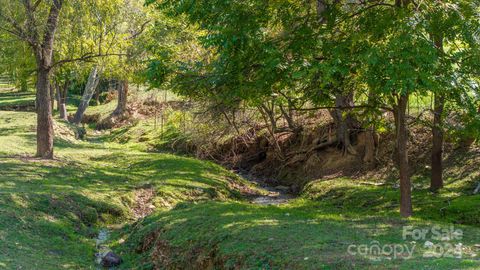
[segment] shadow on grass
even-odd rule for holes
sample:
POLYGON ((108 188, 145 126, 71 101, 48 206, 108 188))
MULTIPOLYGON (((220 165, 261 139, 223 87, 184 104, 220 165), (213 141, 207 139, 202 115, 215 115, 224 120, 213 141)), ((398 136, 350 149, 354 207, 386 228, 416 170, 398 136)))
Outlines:
MULTIPOLYGON (((400 193, 398 188, 394 188, 388 185, 379 186, 363 184, 351 179, 333 179, 333 180, 313 182, 306 190, 305 196, 344 213, 349 214, 362 213, 380 215, 388 215, 393 216, 398 215, 399 209, 400 193)), ((421 188, 412 190, 412 202, 414 209, 414 216, 417 218, 443 223, 453 223, 480 226, 480 218, 476 218, 480 213, 478 206, 478 202, 480 195, 473 195, 465 194, 465 180, 461 184, 454 182, 447 183, 444 189, 438 194, 430 192, 428 189, 421 188)))
POLYGON ((94 249, 93 241, 91 239, 95 231, 91 226, 100 220, 124 218, 125 210, 107 202, 96 201, 75 192, 68 193, 14 192, 0 193, 0 234, 2 238, 2 245, 0 245, 0 263, 7 269, 89 269, 92 265, 94 249))

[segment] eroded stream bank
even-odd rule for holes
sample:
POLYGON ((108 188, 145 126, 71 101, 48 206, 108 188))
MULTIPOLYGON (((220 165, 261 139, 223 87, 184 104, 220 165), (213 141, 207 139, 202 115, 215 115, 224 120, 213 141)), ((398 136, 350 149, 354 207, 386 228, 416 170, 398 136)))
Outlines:
MULTIPOLYGON (((279 186, 272 186, 267 183, 273 182, 253 176, 244 171, 235 171, 234 173, 246 180, 256 185, 256 191, 252 194, 244 194, 250 203, 261 205, 279 205, 286 204, 297 196, 291 193, 289 187, 279 186)), ((110 231, 106 228, 100 228, 97 237, 94 239, 96 248, 95 258, 96 270, 104 269, 115 270, 122 263, 122 259, 114 253, 108 245, 110 241, 110 231)), ((152 201, 156 194, 154 190, 151 186, 141 186, 135 193, 135 206, 132 210, 136 221, 140 220, 148 216, 154 212, 155 208, 152 201)))

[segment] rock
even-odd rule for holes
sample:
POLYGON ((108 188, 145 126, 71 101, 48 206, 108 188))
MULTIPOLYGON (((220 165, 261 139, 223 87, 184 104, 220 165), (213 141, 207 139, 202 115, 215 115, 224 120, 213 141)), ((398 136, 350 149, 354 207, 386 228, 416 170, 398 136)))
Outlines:
POLYGON ((110 251, 102 258, 101 263, 103 267, 114 267, 119 265, 122 263, 122 259, 117 255, 111 251, 110 251))
POLYGON ((431 241, 427 241, 424 243, 424 247, 428 247, 429 248, 434 246, 434 243, 430 242, 431 241))

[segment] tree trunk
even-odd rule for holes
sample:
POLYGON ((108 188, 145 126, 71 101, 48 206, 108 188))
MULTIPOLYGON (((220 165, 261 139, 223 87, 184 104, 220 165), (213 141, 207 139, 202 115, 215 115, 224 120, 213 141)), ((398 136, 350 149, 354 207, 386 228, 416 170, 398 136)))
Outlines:
POLYGON ((298 131, 298 128, 295 122, 293 112, 290 106, 289 105, 288 112, 284 107, 283 105, 279 105, 280 110, 283 116, 283 117, 286 121, 289 129, 293 131, 298 131))
POLYGON ((55 93, 56 93, 55 97, 57 102, 57 110, 60 111, 61 95, 62 97, 62 95, 59 83, 56 80, 54 84, 55 89, 55 93))
POLYGON ((326 1, 324 0, 317 0, 316 6, 317 14, 318 19, 320 23, 325 23, 326 21, 325 17, 324 16, 324 12, 325 12, 327 8, 326 1))
POLYGON ((97 87, 96 91, 95 92, 95 101, 97 102, 95 102, 97 106, 100 105, 100 87, 97 87))
POLYGON ((63 1, 54 0, 50 8, 42 43, 40 45, 38 38, 38 33, 35 27, 34 10, 26 0, 25 3, 27 18, 26 24, 33 32, 31 36, 34 41, 31 45, 35 55, 37 67, 36 99, 37 121, 37 151, 36 156, 46 159, 53 159, 53 141, 54 135, 52 113, 49 76, 52 65, 54 38, 63 1))
POLYGON ((51 111, 53 112, 55 109, 55 90, 54 83, 53 85, 50 81, 49 87, 50 91, 51 105, 51 111))
POLYGON ((68 120, 66 108, 66 103, 68 87, 69 84, 68 79, 63 86, 63 88, 57 83, 56 82, 57 100, 57 108, 59 112, 59 118, 63 120, 68 120))
POLYGON ((73 120, 72 121, 73 124, 79 125, 81 122, 84 114, 94 93, 99 81, 99 77, 98 68, 96 65, 92 70, 89 76, 82 98, 73 120))
POLYGON ((128 95, 129 85, 128 80, 123 80, 118 88, 118 101, 117 106, 114 112, 113 111, 113 115, 122 115, 126 112, 127 106, 128 95))
POLYGON ((375 133, 373 129, 371 129, 364 132, 365 140, 365 149, 363 159, 362 157, 363 162, 367 163, 368 164, 372 164, 375 160, 375 148, 376 150, 375 143, 375 133))
POLYGON ((444 96, 440 94, 435 94, 434 117, 432 132, 433 137, 432 140, 432 146, 431 169, 431 184, 430 189, 435 192, 443 187, 443 176, 442 178, 443 166, 442 162, 443 156, 443 144, 444 140, 443 135, 443 129, 442 125, 443 121, 442 117, 444 108, 444 104, 445 100, 444 96))
MULTIPOLYGON (((444 140, 443 135, 443 115, 445 99, 445 95, 438 93, 434 93, 434 118, 432 130, 432 140, 431 173, 431 183, 430 188, 434 193, 443 187, 443 163, 443 144, 444 140)), ((433 35, 434 43, 436 48, 440 55, 444 54, 443 39, 443 35, 433 35)))
POLYGON ((349 153, 352 154, 356 154, 356 152, 352 147, 350 135, 351 135, 351 130, 355 129, 356 125, 355 122, 356 122, 352 115, 349 113, 347 108, 354 106, 353 96, 353 92, 345 94, 335 94, 335 105, 338 109, 331 110, 330 113, 335 122, 336 126, 336 132, 337 140, 341 145, 345 154, 349 153))
POLYGON ((37 151, 36 156, 46 159, 53 159, 53 139, 54 135, 53 126, 52 111, 50 94, 49 69, 40 68, 37 72, 36 95, 37 124, 37 151))
POLYGON ((270 126, 269 124, 271 131, 273 137, 276 132, 277 132, 277 124, 275 112, 275 102, 272 100, 268 105, 268 106, 262 103, 259 107, 260 111, 262 114, 264 118, 266 124, 270 123, 270 126))
POLYGON ((407 147, 408 139, 406 117, 406 111, 408 103, 408 94, 402 94, 398 98, 397 104, 394 109, 394 115, 396 123, 397 131, 396 129, 397 137, 396 148, 398 164, 400 173, 400 212, 403 217, 409 217, 413 214, 411 199, 411 185, 409 173, 408 155, 408 151, 407 147))

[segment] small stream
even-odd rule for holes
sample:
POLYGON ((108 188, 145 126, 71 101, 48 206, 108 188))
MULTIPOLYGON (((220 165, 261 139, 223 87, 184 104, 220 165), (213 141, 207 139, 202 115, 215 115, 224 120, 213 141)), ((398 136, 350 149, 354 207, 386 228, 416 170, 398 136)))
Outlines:
MULTIPOLYGON (((292 199, 296 198, 296 196, 288 192, 288 188, 279 186, 277 187, 273 187, 265 183, 265 181, 256 178, 244 172, 235 172, 244 178, 248 180, 257 184, 259 188, 263 189, 266 194, 264 195, 256 195, 251 197, 250 202, 254 204, 263 205, 279 205, 288 203, 292 199)), ((102 266, 102 260, 108 253, 112 251, 106 244, 108 242, 110 233, 108 229, 102 228, 95 239, 96 245, 95 262, 97 266, 96 269, 99 270, 108 269, 102 266)), ((116 270, 116 267, 109 267, 108 270, 116 270)))
POLYGON ((250 201, 255 204, 264 205, 279 205, 287 203, 292 199, 296 198, 296 196, 288 192, 288 187, 280 187, 282 186, 274 187, 269 185, 263 180, 253 177, 249 174, 240 170, 237 174, 250 181, 255 183, 268 194, 264 195, 253 196, 250 201))
MULTIPOLYGON (((99 270, 103 270, 107 268, 102 266, 102 260, 111 250, 106 244, 109 238, 109 231, 104 228, 99 231, 97 238, 95 238, 96 244, 95 262, 97 266, 96 269, 99 270)), ((115 267, 109 267, 108 270, 113 270, 118 269, 115 267)))

